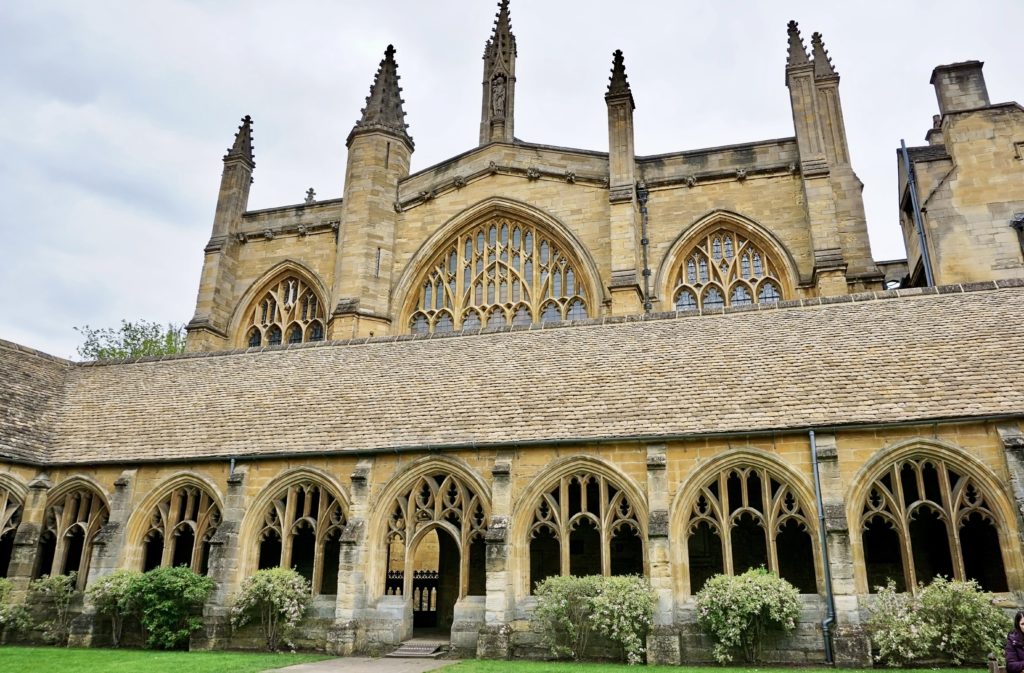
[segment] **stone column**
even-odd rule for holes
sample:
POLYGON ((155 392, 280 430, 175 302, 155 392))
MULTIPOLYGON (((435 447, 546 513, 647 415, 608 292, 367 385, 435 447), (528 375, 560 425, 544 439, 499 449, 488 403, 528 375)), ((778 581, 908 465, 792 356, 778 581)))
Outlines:
MULTIPOLYGON (((92 546, 92 554, 86 586, 105 576, 109 575, 119 568, 119 562, 125 542, 125 534, 128 520, 133 512, 132 503, 134 484, 137 470, 124 470, 119 478, 114 482, 115 490, 110 500, 110 510, 108 519, 97 535, 92 546)), ((73 619, 70 628, 69 647, 88 647, 108 645, 111 641, 108 620, 97 615, 96 606, 85 596, 82 613, 73 619)))
POLYGON ((351 476, 350 502, 347 522, 340 538, 340 552, 337 596, 335 614, 335 624, 328 635, 328 650, 333 654, 350 655, 363 647, 365 640, 365 631, 358 620, 366 606, 366 520, 369 510, 369 482, 374 462, 370 459, 363 459, 358 462, 351 476))
MULTIPOLYGON (((1018 532, 1016 553, 1020 554, 1024 548, 1024 434, 1016 422, 997 426, 997 430, 1004 450, 1008 471, 1010 475, 1010 485, 1013 493, 1018 532)), ((1019 591, 1024 589, 1024 579, 1017 568, 1008 566, 1006 568, 1008 583, 1010 590, 1019 591)))
POLYGON ((220 649, 229 645, 231 636, 229 598, 237 586, 232 584, 233 579, 239 582, 244 578, 238 577, 239 537, 240 527, 246 512, 244 485, 247 469, 243 466, 234 469, 227 478, 227 492, 224 499, 221 521, 210 541, 208 577, 215 581, 215 587, 204 609, 204 628, 193 634, 190 640, 190 650, 220 649))
POLYGON ((665 445, 647 445, 647 491, 649 511, 647 546, 647 557, 650 581, 654 589, 657 601, 655 608, 653 625, 647 640, 648 664, 677 665, 681 664, 681 646, 680 633, 674 622, 675 609, 670 547, 669 542, 669 495, 666 470, 667 461, 665 445))
POLYGON ((868 667, 872 666, 870 644, 860 619, 859 600, 855 586, 849 529, 845 507, 846 487, 840 474, 839 457, 835 434, 816 434, 817 456, 825 518, 825 528, 828 559, 836 611, 836 620, 832 628, 832 640, 835 665, 842 667, 868 667))
POLYGON ((492 472, 492 491, 491 516, 486 537, 486 595, 484 625, 479 631, 477 642, 477 658, 506 659, 511 657, 510 624, 514 590, 508 566, 510 547, 508 536, 512 512, 511 473, 513 453, 509 451, 500 451, 496 457, 492 472))
POLYGON ((8 576, 13 586, 13 598, 15 602, 24 602, 35 567, 40 535, 45 524, 45 510, 47 494, 52 485, 47 474, 40 473, 28 484, 28 490, 23 507, 21 522, 15 535, 14 546, 8 570, 8 576))

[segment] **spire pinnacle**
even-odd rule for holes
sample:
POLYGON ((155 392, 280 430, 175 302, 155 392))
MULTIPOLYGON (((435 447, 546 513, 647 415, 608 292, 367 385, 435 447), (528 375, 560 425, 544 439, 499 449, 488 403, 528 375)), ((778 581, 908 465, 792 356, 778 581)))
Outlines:
POLYGON ((787 66, 794 66, 803 65, 809 62, 808 56, 802 39, 796 21, 792 20, 788 24, 788 38, 789 42, 787 62, 787 66))
POLYGON ((812 36, 812 48, 815 72, 815 77, 824 77, 837 75, 827 51, 824 46, 821 33, 815 32, 812 36))
POLYGON ((517 54, 516 41, 511 29, 509 9, 509 0, 499 0, 499 9, 494 22, 494 26, 491 38, 486 42, 484 57, 488 68, 494 71, 496 66, 508 73, 511 69, 511 62, 517 54))
POLYGON ((396 134, 412 146, 412 140, 406 130, 408 126, 405 122, 405 115, 401 93, 402 89, 398 85, 397 63, 394 59, 395 49, 392 45, 388 45, 384 57, 380 63, 364 107, 361 111, 361 119, 357 121, 349 137, 350 143, 353 135, 359 131, 380 130, 396 134))
POLYGON ((623 52, 617 49, 613 54, 613 65, 608 87, 607 95, 611 96, 625 94, 631 94, 631 90, 627 78, 625 70, 623 52))
POLYGON ((236 159, 244 160, 254 167, 254 160, 252 136, 252 120, 250 116, 246 115, 241 119, 241 123, 236 133, 232 147, 227 150, 227 154, 223 157, 225 161, 236 159))

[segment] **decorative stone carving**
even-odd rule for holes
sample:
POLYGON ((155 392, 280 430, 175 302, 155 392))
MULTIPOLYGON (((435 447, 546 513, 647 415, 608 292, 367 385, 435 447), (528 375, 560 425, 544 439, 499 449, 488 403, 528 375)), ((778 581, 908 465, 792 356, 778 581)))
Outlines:
POLYGON ((529 167, 526 174, 527 178, 532 181, 538 180, 541 176, 539 169, 533 167, 529 167))
POLYGON ((269 241, 274 239, 275 235, 272 229, 268 228, 263 230, 262 234, 264 238, 269 241))
POLYGON ((315 195, 316 196, 314 189, 311 187, 307 190, 304 202, 306 205, 310 205, 316 203, 315 195))
POLYGON ((464 176, 460 175, 456 175, 453 179, 453 185, 456 189, 460 189, 466 186, 466 180, 464 176))
POLYGON ((396 213, 401 213, 403 212, 403 208, 401 203, 400 202, 396 200, 393 205, 393 207, 396 213))
POLYGON ((504 75, 498 73, 492 81, 492 90, 491 94, 492 110, 493 115, 498 118, 504 118, 506 106, 506 79, 504 75))
POLYGON ((308 230, 305 224, 299 224, 297 227, 297 232, 299 236, 304 237, 308 234, 308 230))
POLYGON ((496 515, 491 517, 485 536, 485 541, 489 543, 504 543, 507 539, 509 520, 507 516, 500 515, 496 515))
POLYGON ((346 525, 342 527, 339 539, 342 544, 356 544, 362 539, 365 528, 365 522, 361 519, 351 519, 346 525))
POLYGON ((236 239, 239 243, 244 244, 248 242, 248 238, 246 234, 244 232, 240 232, 236 234, 236 239))
POLYGON ((497 173, 498 171, 498 167, 495 161, 490 161, 488 165, 488 170, 492 175, 497 173))
POLYGON ((747 169, 742 168, 736 170, 736 176, 737 180, 742 181, 746 180, 747 176, 747 169))
POLYGON ((661 452, 650 453, 647 458, 647 470, 665 470, 667 465, 667 459, 665 454, 661 452))
POLYGON ((691 175, 686 178, 686 184, 688 188, 693 188, 695 185, 696 187, 697 179, 695 176, 691 175))
POLYGON ((565 172, 565 179, 567 183, 572 184, 576 183, 576 173, 570 169, 565 172))

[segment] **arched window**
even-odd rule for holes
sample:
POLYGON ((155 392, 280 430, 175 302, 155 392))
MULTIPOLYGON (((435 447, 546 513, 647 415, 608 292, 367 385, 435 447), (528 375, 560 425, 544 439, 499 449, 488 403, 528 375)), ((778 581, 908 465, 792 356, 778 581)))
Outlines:
POLYGON ((7 577, 8 571, 14 548, 14 538, 21 520, 23 504, 8 488, 0 487, 0 577, 7 577))
POLYGON ((45 521, 40 540, 40 546, 35 576, 67 574, 78 571, 78 589, 84 589, 86 582, 95 538, 108 519, 109 511, 101 496, 89 488, 83 486, 66 493, 52 503, 47 503, 45 521))
POLYGON ((499 216, 461 233, 445 245, 415 285, 416 298, 407 324, 413 333, 437 332, 509 325, 528 325, 534 322, 586 319, 591 310, 579 262, 554 239, 533 225, 499 216))
POLYGON ((681 258, 672 275, 672 294, 675 311, 721 308, 779 301, 783 298, 782 267, 765 249, 743 235, 722 227, 700 237, 681 258))
MULTIPOLYGON (((403 593, 406 577, 413 576, 412 590, 415 594, 431 587, 418 587, 417 572, 433 572, 437 593, 434 610, 443 613, 451 608, 457 599, 467 595, 485 595, 484 539, 488 516, 486 504, 477 492, 455 474, 433 473, 418 478, 410 489, 390 503, 391 513, 385 538, 388 575, 384 593, 403 593), (436 559, 434 568, 416 566, 426 557, 436 559)), ((444 613, 438 617, 444 624, 444 613)))
POLYGON ((206 574, 208 569, 210 540, 220 522, 221 514, 213 498, 203 489, 193 486, 184 486, 174 490, 152 510, 149 527, 144 536, 143 572, 161 566, 187 566, 197 573, 206 574))
POLYGON ((346 514, 341 499, 318 483, 311 480, 286 487, 267 507, 258 537, 259 543, 258 568, 292 567, 310 581, 313 594, 336 594, 340 557, 340 535, 346 523, 346 514))
POLYGON ((892 464, 873 482, 863 505, 860 524, 869 591, 893 579, 900 590, 916 587, 919 582, 928 583, 938 574, 960 580, 975 579, 987 591, 1007 591, 1007 582, 999 540, 1000 523, 976 481, 942 459, 916 455, 892 464))
POLYGON ((792 584, 802 593, 817 592, 814 552, 810 526, 802 504, 792 488, 763 467, 735 467, 724 470, 706 482, 700 489, 690 511, 687 524, 688 560, 691 593, 697 593, 714 574, 739 574, 749 569, 764 566, 792 584))
POLYGON ((245 336, 244 344, 249 347, 298 343, 323 340, 325 319, 323 303, 311 286, 298 276, 288 275, 272 283, 260 293, 245 315, 241 330, 245 336))
POLYGON ((609 575, 644 574, 644 546, 635 502, 631 503, 625 492, 603 476, 585 472, 562 478, 553 489, 544 494, 534 510, 530 533, 530 588, 532 592, 540 581, 553 575, 609 575))

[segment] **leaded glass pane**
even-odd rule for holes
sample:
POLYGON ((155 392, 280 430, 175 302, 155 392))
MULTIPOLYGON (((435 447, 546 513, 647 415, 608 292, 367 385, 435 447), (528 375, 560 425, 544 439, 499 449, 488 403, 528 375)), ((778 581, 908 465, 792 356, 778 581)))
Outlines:
POLYGON ((429 324, 425 316, 421 314, 414 317, 411 324, 411 331, 414 333, 426 333, 429 328, 429 324))
POLYGON ((561 320, 561 315, 558 307, 556 304, 549 302, 544 307, 541 316, 541 322, 556 322, 561 320))
POLYGON ((722 308, 724 305, 724 300, 722 295, 717 288, 709 288, 705 294, 703 300, 703 304, 704 308, 711 309, 722 308))
POLYGON ((481 328, 481 321, 479 315, 475 310, 471 310, 465 316, 462 327, 465 330, 473 330, 481 328))
POLYGON ((532 322, 532 317, 528 308, 524 306, 520 306, 515 313, 513 320, 513 325, 530 325, 532 322))
POLYGON ((302 328, 296 325, 290 328, 288 336, 288 343, 302 343, 302 328))
POLYGON ((759 302, 776 302, 781 299, 781 295, 777 287, 772 282, 765 282, 761 287, 759 294, 759 302))
POLYGON ((282 331, 278 326, 274 325, 268 331, 268 345, 274 346, 275 345, 280 345, 282 340, 282 331))
POLYGON ((248 347, 257 347, 261 345, 262 337, 261 333, 257 328, 253 328, 250 332, 248 340, 248 347))
POLYGON ((584 320, 588 318, 586 308, 583 302, 579 300, 574 300, 569 306, 567 314, 567 319, 572 320, 584 320))
POLYGON ((733 288, 731 299, 731 304, 735 306, 748 305, 753 304, 751 295, 748 289, 745 286, 739 285, 733 288))
POLYGON ((454 325, 451 316, 446 313, 441 313, 437 319, 434 328, 434 332, 443 333, 453 331, 454 325))
POLYGON ((675 304, 675 309, 678 311, 683 311, 696 310, 698 307, 697 301, 695 295, 689 290, 683 288, 678 295, 675 304))
POLYGON ((317 341, 322 341, 324 338, 324 332, 323 327, 319 322, 314 322, 309 329, 309 338, 308 340, 312 342, 317 341))

